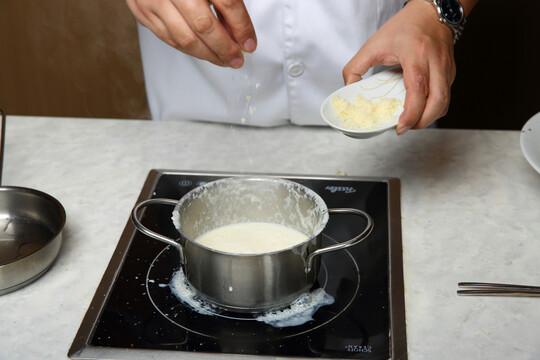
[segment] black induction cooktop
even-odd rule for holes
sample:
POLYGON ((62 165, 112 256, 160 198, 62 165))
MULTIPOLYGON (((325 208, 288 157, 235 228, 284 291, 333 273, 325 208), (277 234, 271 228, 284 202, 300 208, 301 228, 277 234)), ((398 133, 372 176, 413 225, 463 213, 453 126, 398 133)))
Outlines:
MULTIPOLYGON (((174 273, 180 268, 178 251, 168 245, 154 240, 138 232, 129 220, 126 226, 113 256, 80 327, 68 355, 71 359, 219 359, 254 358, 261 359, 282 358, 309 359, 314 358, 407 359, 401 239, 400 210, 400 184, 398 179, 325 176, 302 176, 275 174, 246 174, 151 170, 137 202, 152 198, 179 199, 190 190, 209 181, 231 176, 252 175, 284 178, 301 183, 317 192, 330 208, 343 207, 356 208, 368 212, 374 220, 374 230, 364 242, 347 249, 322 255, 320 272, 314 287, 321 287, 336 300, 332 304, 321 307, 313 316, 313 320, 301 325, 278 328, 255 320, 255 315, 220 311, 213 314, 201 314, 182 302, 172 294, 168 285, 174 273)), ((366 225, 356 217, 341 215, 332 217, 323 233, 323 247, 353 237, 366 225)), ((170 219, 172 206, 158 205, 147 208, 142 217, 143 224, 152 230, 173 238, 179 237, 170 219)))

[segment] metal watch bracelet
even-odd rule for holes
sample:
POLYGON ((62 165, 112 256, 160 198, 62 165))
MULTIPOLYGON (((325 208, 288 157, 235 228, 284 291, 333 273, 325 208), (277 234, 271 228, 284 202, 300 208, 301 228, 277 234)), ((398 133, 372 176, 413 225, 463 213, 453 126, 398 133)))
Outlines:
MULTIPOLYGON (((440 0, 423 0, 430 3, 436 8, 437 14, 439 18, 438 20, 452 30, 454 45, 462 34, 464 30, 464 26, 466 21, 466 17, 463 17, 463 21, 459 23, 453 23, 447 20, 443 15, 440 3, 440 0)), ((404 6, 412 0, 406 0, 403 6, 404 6)))

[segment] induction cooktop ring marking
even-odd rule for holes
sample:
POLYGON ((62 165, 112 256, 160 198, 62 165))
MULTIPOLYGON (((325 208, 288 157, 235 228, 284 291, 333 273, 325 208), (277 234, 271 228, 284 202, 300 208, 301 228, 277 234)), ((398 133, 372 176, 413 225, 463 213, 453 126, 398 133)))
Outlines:
MULTIPOLYGON (((156 302, 154 300, 151 294, 149 283, 150 283, 150 273, 153 268, 155 263, 157 259, 159 259, 162 254, 170 249, 172 245, 168 245, 162 249, 154 259, 148 268, 145 281, 146 293, 152 304, 157 311, 168 320, 173 324, 180 327, 189 332, 191 332, 204 337, 209 337, 215 339, 219 337, 204 333, 200 332, 191 328, 185 326, 181 323, 173 320, 167 313, 163 312, 156 302)), ((187 304, 181 304, 184 306, 188 306, 187 304)))
MULTIPOLYGON (((159 252, 150 265, 147 271, 145 283, 148 296, 153 306, 158 312, 172 323, 182 328, 187 331, 206 337, 217 339, 218 336, 211 335, 194 329, 172 319, 170 315, 162 310, 154 300, 152 294, 150 287, 150 283, 155 283, 154 279, 150 279, 150 273, 156 262, 166 251, 170 250, 171 246, 167 245, 164 249, 159 252)), ((353 263, 356 276, 356 287, 352 295, 346 305, 327 320, 321 323, 302 331, 284 335, 280 337, 284 339, 305 334, 328 324, 338 317, 349 308, 359 291, 360 285, 360 273, 358 264, 352 255, 347 249, 343 249, 338 253, 345 252, 353 263)), ((254 318, 239 318, 223 316, 223 314, 215 313, 211 315, 229 320, 250 320, 256 322, 258 321, 254 318)), ((321 287, 326 288, 328 281, 328 270, 326 266, 324 266, 326 279, 324 285, 321 287)), ((325 234, 323 236, 334 243, 338 243, 336 240, 325 234)), ((178 301, 184 306, 192 311, 193 311, 188 304, 178 301)), ((158 284, 158 286, 162 287, 166 284, 158 284)), ((323 258, 328 255, 322 254, 323 258)))
MULTIPOLYGON (((338 317, 348 309, 357 295, 359 291, 360 287, 360 272, 359 267, 356 261, 352 255, 347 249, 340 250, 346 253, 353 262, 357 277, 356 286, 354 293, 351 297, 346 305, 342 309, 329 319, 316 326, 309 328, 304 331, 288 335, 282 338, 287 338, 295 336, 299 336, 311 332, 328 324, 338 317)), ((322 235, 327 238, 331 241, 337 244, 338 242, 329 236, 325 234, 322 235)), ((328 273, 326 273, 326 281, 323 288, 326 288, 327 283, 328 279, 328 273)), ((324 257, 324 253, 322 256, 324 257)))
MULTIPOLYGON (((168 314, 163 313, 154 301, 153 297, 151 296, 151 292, 149 287, 149 283, 153 283, 153 279, 149 279, 151 270, 154 266, 154 261, 160 257, 164 251, 168 251, 170 246, 166 246, 156 257, 150 265, 148 270, 146 276, 145 284, 147 293, 151 301, 154 306, 160 313, 166 317, 168 317, 168 314)), ((211 315, 227 319, 241 321, 252 321, 256 320, 255 317, 237 317, 216 312, 211 315)), ((325 289, 328 282, 328 269, 323 259, 321 266, 322 275, 324 278, 324 282, 321 286, 321 288, 325 289)), ((162 286, 165 284, 158 284, 158 286, 162 286)), ((199 300, 204 301, 203 298, 199 300)), ((190 306, 185 304, 183 305, 190 306)))

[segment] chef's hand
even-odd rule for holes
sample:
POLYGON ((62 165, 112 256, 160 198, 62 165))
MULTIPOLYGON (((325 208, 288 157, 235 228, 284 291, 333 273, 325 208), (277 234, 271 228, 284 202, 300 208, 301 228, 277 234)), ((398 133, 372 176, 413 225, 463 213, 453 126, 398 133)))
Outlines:
POLYGON ((166 43, 184 53, 210 62, 217 65, 226 67, 239 68, 243 65, 244 59, 242 51, 253 52, 256 47, 256 35, 249 15, 242 0, 126 0, 128 6, 138 21, 166 43), (212 11, 211 5, 215 9, 215 15, 212 11))
POLYGON ((456 71, 453 50, 453 33, 446 25, 439 22, 435 9, 429 1, 410 1, 393 17, 382 26, 364 45, 343 69, 343 76, 346 84, 358 81, 372 66, 379 65, 391 66, 400 64, 403 70, 404 83, 406 90, 406 95, 403 112, 399 119, 396 133, 400 135, 411 129, 420 129, 428 126, 437 119, 445 115, 449 106, 451 85, 455 77, 456 71))

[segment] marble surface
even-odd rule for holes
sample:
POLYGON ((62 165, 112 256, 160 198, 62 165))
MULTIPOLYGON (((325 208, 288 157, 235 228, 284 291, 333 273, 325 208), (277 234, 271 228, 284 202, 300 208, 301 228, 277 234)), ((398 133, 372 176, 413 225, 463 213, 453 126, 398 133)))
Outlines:
POLYGON ((409 359, 540 359, 540 298, 458 297, 456 293, 458 281, 479 281, 540 284, 540 176, 526 161, 520 150, 518 131, 486 131, 430 129, 410 132, 400 137, 390 132, 369 140, 350 139, 331 129, 288 127, 261 129, 208 124, 95 119, 46 118, 8 116, 3 178, 3 184, 35 188, 53 195, 64 205, 68 218, 64 233, 64 242, 57 261, 45 276, 19 291, 0 297, 0 359, 64 359, 108 263, 149 170, 153 168, 184 170, 241 171, 322 175, 389 176, 401 178, 403 246, 409 359))

